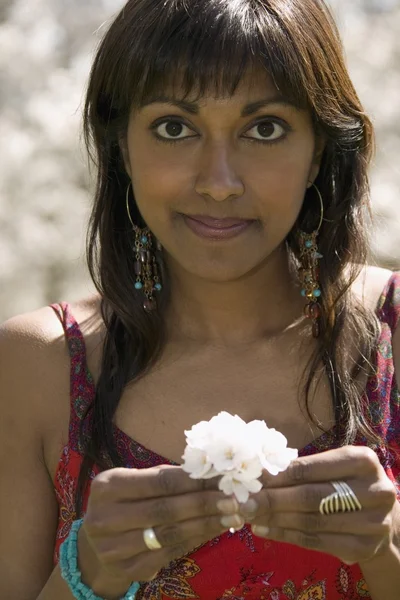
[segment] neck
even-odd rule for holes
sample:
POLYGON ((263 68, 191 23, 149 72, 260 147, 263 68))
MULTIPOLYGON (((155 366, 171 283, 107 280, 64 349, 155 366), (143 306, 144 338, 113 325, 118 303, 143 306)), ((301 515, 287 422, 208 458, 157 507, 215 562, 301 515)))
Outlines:
POLYGON ((246 277, 232 282, 218 282, 208 281, 190 274, 182 269, 174 262, 168 262, 171 285, 171 302, 168 317, 170 339, 179 340, 189 339, 202 343, 212 343, 226 345, 246 343, 263 340, 279 335, 303 321, 304 300, 300 294, 300 290, 296 282, 296 277, 290 265, 286 249, 281 247, 262 265, 246 277))

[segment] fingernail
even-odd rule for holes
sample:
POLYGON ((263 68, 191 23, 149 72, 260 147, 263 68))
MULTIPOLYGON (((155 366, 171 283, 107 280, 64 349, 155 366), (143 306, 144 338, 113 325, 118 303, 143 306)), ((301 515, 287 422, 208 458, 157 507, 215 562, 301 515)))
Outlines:
POLYGON ((222 526, 228 528, 228 529, 232 527, 236 529, 240 529, 244 526, 244 522, 243 518, 239 515, 237 514, 233 514, 235 515, 228 515, 224 516, 221 518, 221 522, 222 526))
POLYGON ((269 528, 264 526, 258 525, 253 525, 251 528, 253 534, 259 537, 267 537, 269 533, 269 528))
POLYGON ((258 510, 259 506, 258 502, 254 499, 250 498, 246 503, 240 504, 240 513, 246 518, 250 520, 255 517, 256 514, 258 510))
POLYGON ((216 505, 218 509, 218 510, 227 515, 231 515, 237 513, 239 509, 238 501, 234 498, 226 498, 218 501, 216 505))

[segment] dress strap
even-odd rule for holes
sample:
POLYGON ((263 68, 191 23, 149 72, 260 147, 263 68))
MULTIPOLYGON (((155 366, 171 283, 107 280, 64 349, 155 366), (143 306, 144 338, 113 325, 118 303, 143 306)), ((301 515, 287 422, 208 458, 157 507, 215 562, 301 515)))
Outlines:
MULTIPOLYGON (((78 323, 71 312, 70 304, 66 302, 62 302, 58 304, 51 304, 50 307, 54 310, 60 321, 63 327, 68 346, 71 364, 70 373, 70 413, 69 444, 72 449, 81 452, 81 445, 79 442, 79 430, 87 407, 93 401, 95 393, 95 388, 93 380, 88 370, 86 356, 86 348, 84 338, 78 323)), ((86 431, 90 424, 86 419, 85 426, 86 431)))
POLYGON ((397 495, 400 501, 400 394, 398 382, 399 374, 395 372, 395 367, 393 353, 393 335, 400 322, 400 272, 394 272, 386 284, 379 301, 377 309, 377 315, 381 323, 381 333, 378 345, 376 358, 377 364, 377 374, 374 385, 370 388, 369 399, 369 413, 373 427, 380 437, 385 441, 379 452, 381 463, 384 467, 387 474, 396 487, 397 495))
POLYGON ((378 304, 377 311, 380 321, 388 324, 393 334, 396 329, 400 320, 400 271, 394 272, 388 281, 383 291, 378 304))

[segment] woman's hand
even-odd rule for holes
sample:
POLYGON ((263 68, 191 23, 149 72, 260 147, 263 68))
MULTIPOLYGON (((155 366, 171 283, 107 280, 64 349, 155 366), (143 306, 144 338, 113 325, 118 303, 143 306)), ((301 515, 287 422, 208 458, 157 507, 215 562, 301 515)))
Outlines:
POLYGON ((370 448, 348 446, 314 455, 300 458, 293 462, 287 470, 275 477, 264 471, 263 476, 264 489, 250 498, 247 505, 241 505, 240 511, 246 522, 251 522, 254 534, 273 540, 285 542, 334 555, 347 564, 363 563, 384 552, 390 545, 399 526, 399 508, 393 483, 388 479, 376 455, 370 448), (322 499, 335 492, 331 481, 345 481, 351 487, 362 506, 362 511, 323 515, 318 511, 322 499))
MULTIPOLYGON (((78 557, 84 582, 100 595, 116 597, 125 592, 132 581, 146 581, 152 579, 161 568, 229 529, 230 525, 221 525, 221 513, 217 505, 222 500, 227 508, 227 514, 238 513, 239 504, 218 490, 218 479, 202 480, 191 479, 179 466, 164 466, 145 469, 115 468, 101 473, 93 480, 87 510, 78 539, 78 557), (154 528, 156 536, 162 548, 157 550, 148 550, 143 537, 143 530, 150 527, 154 528)), ((237 526, 243 522, 236 516, 237 526)))

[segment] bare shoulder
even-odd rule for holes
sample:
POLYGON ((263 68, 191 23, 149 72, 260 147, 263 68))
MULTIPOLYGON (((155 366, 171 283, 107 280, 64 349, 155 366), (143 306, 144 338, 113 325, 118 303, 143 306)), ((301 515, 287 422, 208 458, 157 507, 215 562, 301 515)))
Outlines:
MULTIPOLYGON (((69 392, 70 358, 62 324, 54 311, 49 305, 36 310, 14 316, 0 325, 0 375, 3 387, 9 385, 13 387, 14 405, 10 408, 22 417, 19 424, 22 428, 24 421, 27 427, 37 426, 40 433, 44 435, 43 428, 54 426, 61 411, 67 418, 69 414, 69 392)), ((72 308, 88 329, 93 328, 98 303, 97 298, 89 297, 72 304, 72 308)), ((2 405, 2 412, 6 408, 2 405)))
POLYGON ((384 268, 368 265, 363 268, 359 276, 354 283, 352 287, 352 291, 357 297, 362 304, 371 310, 376 310, 379 300, 386 285, 394 272, 384 268))
POLYGON ((34 311, 17 315, 9 319, 0 326, 0 373, 1 389, 0 408, 3 420, 9 423, 14 431, 14 435, 26 441, 26 448, 37 455, 39 460, 44 459, 44 450, 47 431, 53 427, 52 420, 57 409, 64 404, 62 399, 68 392, 68 356, 63 339, 63 332, 61 324, 50 307, 44 307, 34 311))
MULTIPOLYGON (((0 344, 3 349, 9 351, 14 348, 19 352, 28 352, 24 357, 36 362, 48 356, 53 356, 54 352, 63 354, 66 347, 63 328, 60 321, 55 312, 49 305, 30 312, 20 314, 10 318, 0 325, 0 344), (36 352, 40 349, 41 353, 36 352)), ((70 304, 72 314, 78 322, 83 332, 89 333, 99 329, 101 324, 100 297, 95 294, 70 304)))
POLYGON ((0 364, 3 369, 11 370, 16 375, 25 380, 32 375, 36 381, 41 381, 45 369, 46 379, 51 378, 58 372, 59 359, 64 356, 63 330, 61 324, 51 307, 43 307, 36 310, 14 316, 3 323, 0 327, 0 364))

